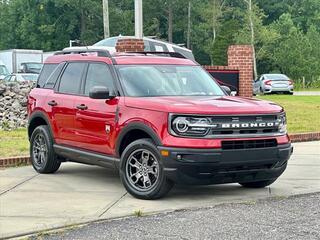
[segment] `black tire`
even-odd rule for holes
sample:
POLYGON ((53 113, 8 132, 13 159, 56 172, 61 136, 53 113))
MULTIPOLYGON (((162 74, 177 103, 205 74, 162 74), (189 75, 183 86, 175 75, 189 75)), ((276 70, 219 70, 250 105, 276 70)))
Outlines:
POLYGON ((172 181, 168 180, 165 176, 163 169, 163 164, 158 150, 154 144, 151 139, 140 139, 133 142, 127 146, 121 156, 120 167, 119 171, 121 180, 124 186, 129 193, 133 196, 140 199, 150 200, 154 199, 158 199, 166 195, 174 185, 172 181), (148 152, 148 160, 144 159, 143 154, 148 152), (144 170, 142 165, 144 161, 147 161, 146 166, 144 170), (146 187, 145 183, 149 180, 150 186, 146 187), (148 172, 151 168, 155 168, 152 172, 148 172), (140 153, 141 159, 137 159, 140 153), (135 163, 132 167, 132 159, 135 163), (149 179, 145 181, 145 177, 149 179), (149 163, 153 166, 148 166, 149 163), (138 177, 133 176, 138 174, 138 177), (134 166, 138 165, 139 168, 134 166), (136 183, 133 183, 135 179, 136 183))
POLYGON ((249 188, 263 188, 270 185, 276 181, 278 179, 269 179, 271 180, 260 181, 252 182, 238 183, 244 187, 249 188))
POLYGON ((53 148, 53 140, 48 127, 49 126, 43 125, 36 127, 32 134, 30 140, 30 154, 31 160, 33 167, 37 172, 47 174, 56 172, 59 168, 62 163, 58 160, 53 148))

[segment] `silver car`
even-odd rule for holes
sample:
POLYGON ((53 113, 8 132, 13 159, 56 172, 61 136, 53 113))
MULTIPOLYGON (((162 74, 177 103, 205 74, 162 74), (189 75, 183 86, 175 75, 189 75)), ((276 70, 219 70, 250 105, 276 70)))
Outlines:
POLYGON ((282 74, 262 74, 260 78, 254 81, 253 86, 253 93, 254 95, 258 94, 277 93, 282 93, 293 94, 293 90, 294 86, 293 85, 293 81, 289 79, 286 75, 282 74))

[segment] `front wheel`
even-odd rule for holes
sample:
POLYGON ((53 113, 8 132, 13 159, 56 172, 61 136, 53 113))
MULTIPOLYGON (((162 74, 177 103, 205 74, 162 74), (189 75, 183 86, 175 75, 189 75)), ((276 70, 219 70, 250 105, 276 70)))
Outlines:
POLYGON ((173 186, 173 182, 172 182, 166 178, 163 170, 163 166, 160 155, 157 148, 150 139, 140 139, 133 142, 127 146, 123 153, 121 157, 120 168, 120 178, 126 189, 130 194, 137 198, 150 200, 160 198, 167 194, 173 186))
POLYGON ((276 181, 276 179, 269 179, 271 180, 260 181, 252 182, 238 183, 244 187, 249 188, 263 188, 270 185, 276 181))

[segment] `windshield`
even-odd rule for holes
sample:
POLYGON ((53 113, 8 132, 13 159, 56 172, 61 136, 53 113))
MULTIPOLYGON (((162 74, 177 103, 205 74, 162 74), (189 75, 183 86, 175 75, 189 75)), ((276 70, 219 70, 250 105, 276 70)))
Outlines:
POLYGON ((9 72, 5 66, 4 65, 0 65, 0 75, 8 75, 9 73, 9 72))
POLYGON ((105 39, 104 39, 94 44, 93 46, 100 46, 115 47, 116 45, 116 43, 118 39, 118 37, 113 37, 105 39))
POLYGON ((121 81, 125 92, 127 96, 138 97, 169 96, 220 96, 225 95, 218 85, 210 76, 210 75, 199 66, 163 65, 118 65, 117 67, 121 77, 121 81))
POLYGON ((280 74, 267 74, 265 75, 266 79, 271 80, 289 80, 289 79, 286 75, 280 74))

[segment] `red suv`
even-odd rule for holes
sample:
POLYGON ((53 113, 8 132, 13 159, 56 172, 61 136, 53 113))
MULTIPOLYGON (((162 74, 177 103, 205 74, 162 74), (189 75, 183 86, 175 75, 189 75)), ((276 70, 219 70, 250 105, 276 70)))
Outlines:
POLYGON ((164 196, 172 187, 174 183, 195 184, 239 183, 245 187, 261 188, 271 184, 283 173, 293 149, 287 134, 285 111, 274 103, 261 100, 229 96, 201 66, 191 60, 185 59, 177 53, 121 53, 111 56, 107 51, 97 50, 77 50, 75 52, 62 51, 47 59, 40 74, 36 87, 31 92, 28 100, 30 152, 34 169, 40 173, 52 173, 58 170, 61 162, 72 161, 119 169, 121 180, 129 193, 138 198, 147 199, 155 199, 164 196))

